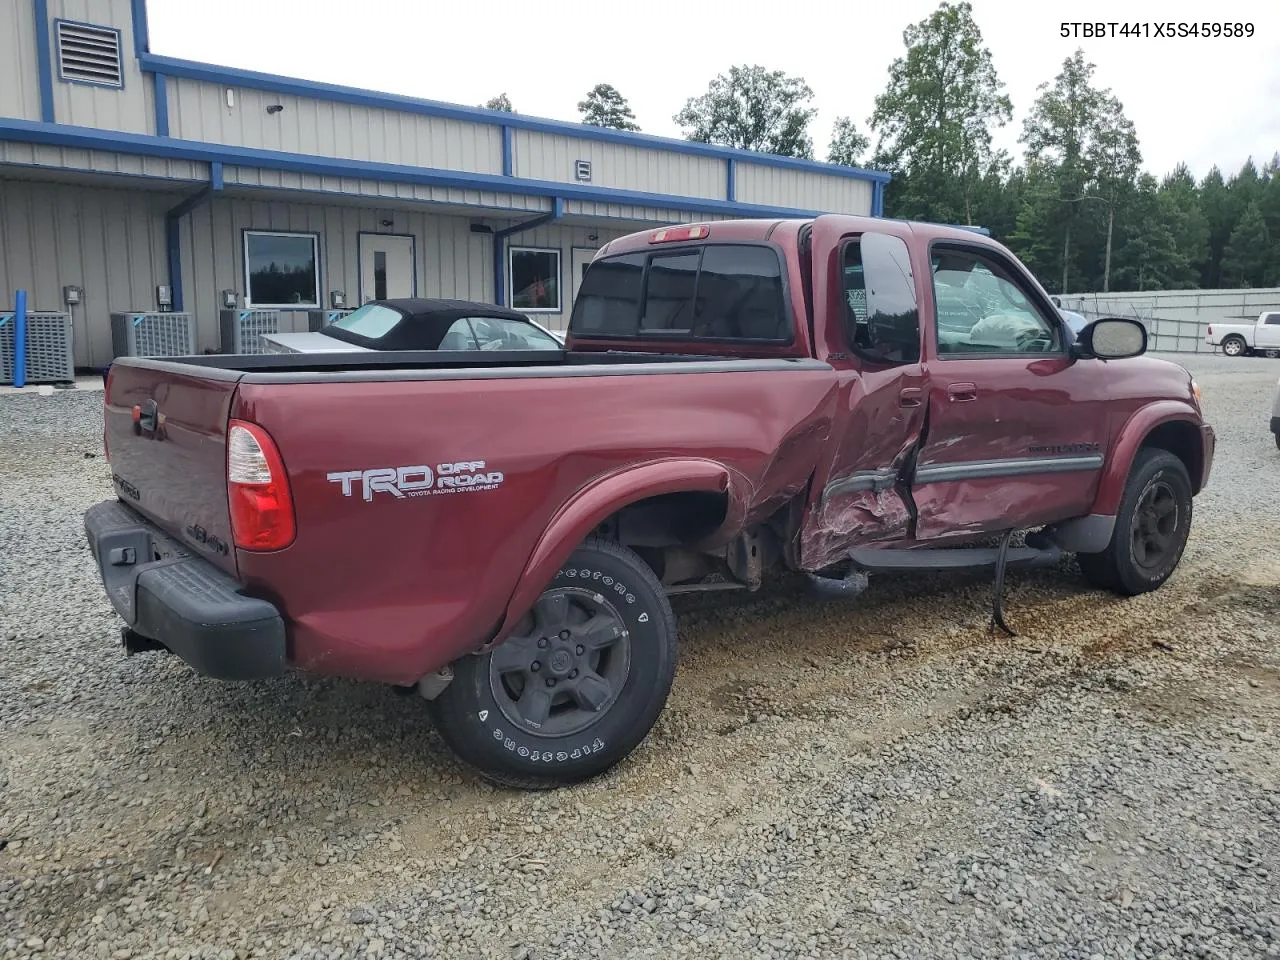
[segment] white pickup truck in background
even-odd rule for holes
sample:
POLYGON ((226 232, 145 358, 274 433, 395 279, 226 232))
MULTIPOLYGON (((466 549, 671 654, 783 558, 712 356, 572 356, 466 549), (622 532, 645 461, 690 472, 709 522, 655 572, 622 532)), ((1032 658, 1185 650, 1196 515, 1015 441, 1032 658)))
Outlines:
POLYGON ((1221 346, 1223 353, 1228 356, 1248 356, 1258 352, 1270 357, 1280 356, 1280 312, 1268 311, 1261 313, 1254 324, 1232 324, 1213 321, 1206 330, 1205 343, 1214 347, 1221 346))

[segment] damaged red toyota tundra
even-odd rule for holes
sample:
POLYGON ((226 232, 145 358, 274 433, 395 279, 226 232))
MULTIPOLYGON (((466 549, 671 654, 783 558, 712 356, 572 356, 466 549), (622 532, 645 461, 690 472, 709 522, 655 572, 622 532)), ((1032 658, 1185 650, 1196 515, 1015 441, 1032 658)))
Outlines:
MULTIPOLYGON (((755 590, 774 568, 803 572, 825 592, 851 597, 879 573, 989 567, 998 585, 1006 568, 1051 565, 1073 552, 1087 583, 1127 596, 1159 588, 1179 563, 1215 450, 1196 384, 1181 366, 1147 357, 1145 328, 1129 319, 1100 319, 1073 337, 1035 278, 1001 245, 974 232, 933 225, 831 215, 807 220, 729 221, 640 232, 605 245, 584 274, 564 350, 376 352, 117 360, 105 391, 105 437, 117 498, 91 507, 84 522, 109 598, 123 620, 126 651, 170 650, 206 676, 243 681, 297 670, 387 683, 420 691, 450 748, 495 783, 534 789, 599 775, 636 749, 663 709, 675 672, 678 636, 669 596, 708 588, 755 590)), ((390 300, 360 307, 382 329, 399 308, 390 300)))

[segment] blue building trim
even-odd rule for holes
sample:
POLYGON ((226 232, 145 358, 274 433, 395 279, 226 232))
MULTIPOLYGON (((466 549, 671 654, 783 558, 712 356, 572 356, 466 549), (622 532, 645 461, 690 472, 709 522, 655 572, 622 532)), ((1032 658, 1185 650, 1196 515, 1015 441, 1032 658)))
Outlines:
POLYGON ((163 74, 157 73, 153 75, 154 81, 154 98, 155 132, 158 137, 170 137, 167 86, 167 77, 163 74))
POLYGON ((147 53, 138 55, 142 70, 229 86, 236 86, 373 108, 386 109, 468 122, 530 130, 543 133, 679 153, 738 160, 742 162, 818 173, 843 178, 886 182, 890 175, 882 172, 670 138, 476 108, 405 96, 225 67, 147 53))
POLYGON ((882 217, 884 204, 884 182, 875 182, 873 186, 872 204, 871 215, 874 217, 882 217))
POLYGON ((39 96, 42 122, 49 124, 55 123, 52 55, 50 35, 50 24, 47 4, 47 0, 33 0, 36 49, 39 83, 39 96))
POLYGON ((514 174, 513 131, 509 125, 503 125, 501 129, 502 139, 502 176, 511 178, 514 174))
POLYGON ((731 217, 814 217, 821 211, 767 206, 721 200, 595 187, 584 185, 366 161, 338 159, 75 126, 0 118, 0 140, 7 140, 156 157, 241 165, 334 177, 352 177, 462 189, 665 209, 700 214, 719 214, 731 217))
POLYGON ((146 5, 146 0, 131 0, 132 25, 135 55, 140 58, 149 52, 149 30, 146 5))
MULTIPOLYGON (((560 219, 564 212, 563 198, 555 197, 550 212, 497 231, 493 235, 493 264, 495 299, 497 305, 506 305, 506 238, 560 219)), ((561 306, 563 307, 563 291, 561 291, 561 306)))
POLYGON ((221 163, 213 162, 210 171, 210 182, 201 190, 182 201, 166 212, 165 223, 166 252, 172 307, 175 312, 182 312, 184 308, 184 299, 181 264, 181 218, 208 200, 216 192, 223 190, 223 171, 221 163))
POLYGON ((736 201, 736 162, 733 158, 726 159, 726 200, 731 201, 736 201))

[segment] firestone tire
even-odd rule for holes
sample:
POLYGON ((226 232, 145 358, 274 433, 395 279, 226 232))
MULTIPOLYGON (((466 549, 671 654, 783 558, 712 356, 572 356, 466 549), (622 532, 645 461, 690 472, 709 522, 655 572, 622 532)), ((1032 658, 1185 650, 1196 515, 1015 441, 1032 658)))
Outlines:
POLYGON ((1193 494, 1187 469, 1179 458, 1165 450, 1146 448, 1137 453, 1125 487, 1111 540, 1106 549, 1095 554, 1079 554, 1077 558, 1083 575, 1091 585, 1125 596, 1133 596, 1157 589, 1171 576, 1181 559, 1191 529, 1193 494), (1158 542, 1159 550, 1150 549, 1158 542))
POLYGON ((609 541, 590 538, 577 549, 547 587, 532 612, 504 643, 483 655, 469 656, 454 664, 454 680, 429 706, 438 732, 458 757, 495 785, 521 789, 549 789, 590 779, 613 767, 641 745, 664 707, 674 678, 677 661, 677 631, 670 603, 654 572, 633 551, 609 541))

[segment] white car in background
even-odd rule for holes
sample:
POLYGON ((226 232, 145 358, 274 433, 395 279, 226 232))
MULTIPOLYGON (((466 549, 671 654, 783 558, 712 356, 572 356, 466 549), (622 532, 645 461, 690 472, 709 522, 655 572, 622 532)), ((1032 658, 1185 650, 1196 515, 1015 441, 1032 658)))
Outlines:
POLYGON ((1213 347, 1221 346, 1223 353, 1229 357, 1244 356, 1261 353, 1268 357, 1280 356, 1280 311, 1263 311, 1254 323, 1235 324, 1213 321, 1206 330, 1205 343, 1213 347))
POLYGON ((1053 295, 1050 299, 1073 333, 1076 337, 1090 321, 1080 313, 1063 308, 1059 297, 1053 295))
POLYGON ((347 353, 386 350, 403 351, 487 351, 562 350, 564 345, 563 335, 551 331, 515 310, 479 302, 412 298, 371 301, 318 331, 309 332, 261 334, 263 352, 271 354, 347 353))

